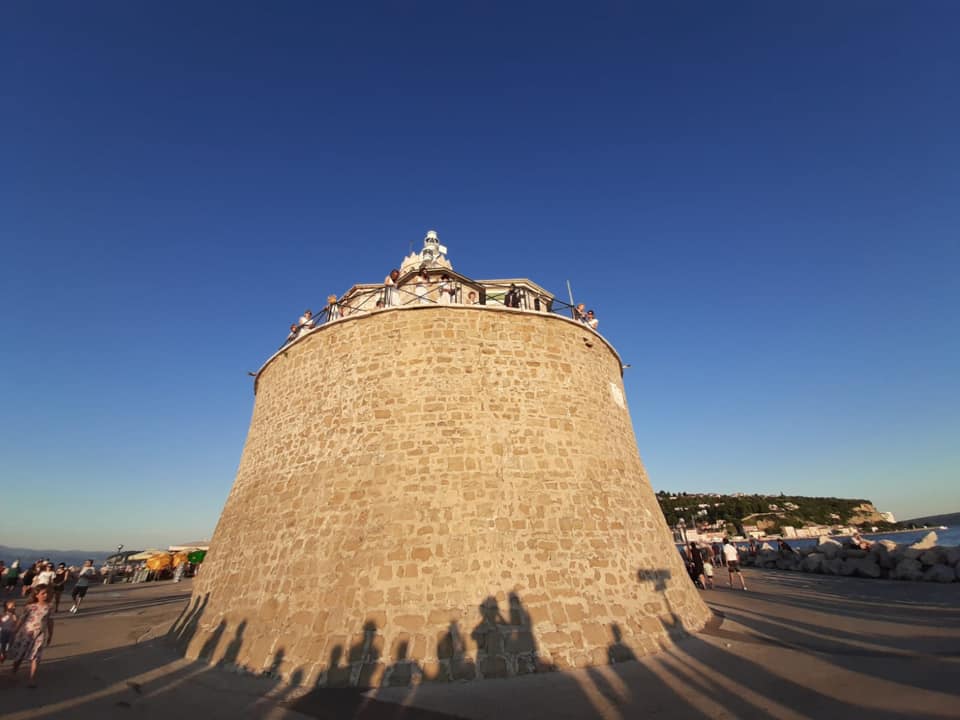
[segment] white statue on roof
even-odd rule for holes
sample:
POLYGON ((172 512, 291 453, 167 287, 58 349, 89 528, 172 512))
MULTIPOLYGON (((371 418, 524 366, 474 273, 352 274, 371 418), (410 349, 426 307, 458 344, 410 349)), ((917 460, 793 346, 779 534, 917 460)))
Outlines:
POLYGON ((438 233, 434 230, 429 230, 423 240, 424 246, 421 251, 412 253, 403 259, 400 269, 402 273, 424 266, 431 268, 439 267, 452 269, 452 265, 446 256, 447 248, 439 243, 438 233))

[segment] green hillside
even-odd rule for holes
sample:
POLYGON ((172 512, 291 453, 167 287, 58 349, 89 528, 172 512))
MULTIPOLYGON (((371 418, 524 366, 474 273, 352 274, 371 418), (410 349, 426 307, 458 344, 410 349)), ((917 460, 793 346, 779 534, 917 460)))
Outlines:
POLYGON ((780 495, 731 495, 676 493, 661 491, 656 494, 668 525, 675 526, 682 517, 686 524, 709 525, 724 523, 741 532, 744 524, 765 526, 768 531, 784 526, 829 525, 868 524, 891 529, 894 525, 883 521, 870 501, 866 499, 780 495))

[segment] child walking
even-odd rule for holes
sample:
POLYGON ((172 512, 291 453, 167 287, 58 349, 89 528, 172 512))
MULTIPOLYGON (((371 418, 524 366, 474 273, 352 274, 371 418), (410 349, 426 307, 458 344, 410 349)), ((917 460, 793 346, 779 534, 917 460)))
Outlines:
POLYGON ((37 671, 42 655, 43 648, 52 641, 54 625, 52 614, 51 591, 45 584, 34 588, 34 600, 26 606, 16 625, 10 649, 10 656, 13 661, 12 671, 15 675, 23 661, 30 660, 30 673, 28 687, 36 687, 35 680, 37 671))
POLYGON ((14 600, 9 600, 4 603, 4 608, 2 616, 0 616, 0 663, 4 662, 13 636, 17 621, 16 610, 16 604, 14 600))

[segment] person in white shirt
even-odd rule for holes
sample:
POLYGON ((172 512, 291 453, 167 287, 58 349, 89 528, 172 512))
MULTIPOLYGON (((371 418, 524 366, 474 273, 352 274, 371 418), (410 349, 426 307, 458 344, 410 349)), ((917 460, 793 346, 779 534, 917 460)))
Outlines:
POLYGON ((97 579, 97 570, 93 567, 94 563, 93 560, 88 559, 80 570, 78 575, 77 582, 72 592, 73 605, 68 612, 75 614, 79 611, 80 605, 86 594, 88 588, 91 581, 97 579))
POLYGON ((418 304, 428 304, 429 281, 429 277, 426 270, 421 270, 416 277, 416 282, 414 291, 417 299, 418 304))
POLYGON ((730 588, 733 589, 733 579, 735 575, 739 580, 742 590, 746 590, 745 582, 740 569, 739 554, 736 547, 730 543, 729 538, 723 538, 723 553, 729 574, 729 578, 730 588))
POLYGON ((301 330, 306 330, 311 329, 315 327, 315 322, 313 319, 311 310, 307 309, 301 317, 299 318, 298 325, 301 330))
POLYGON ((44 584, 48 586, 52 585, 55 575, 52 564, 48 562, 44 564, 40 572, 36 576, 34 580, 34 585, 44 584))
POLYGON ((448 304, 454 301, 454 297, 456 293, 456 289, 454 283, 450 280, 449 275, 443 274, 439 285, 439 291, 438 301, 444 304, 448 304))
POLYGON ((342 317, 340 305, 338 303, 336 295, 330 294, 327 299, 327 321, 331 321, 339 319, 342 317))
POLYGON ((384 288, 383 301, 384 307, 391 307, 397 305, 397 282, 401 273, 395 267, 384 280, 384 288))
POLYGON ((595 317, 595 313, 593 309, 587 311, 585 323, 592 329, 596 331, 598 328, 599 320, 595 317))

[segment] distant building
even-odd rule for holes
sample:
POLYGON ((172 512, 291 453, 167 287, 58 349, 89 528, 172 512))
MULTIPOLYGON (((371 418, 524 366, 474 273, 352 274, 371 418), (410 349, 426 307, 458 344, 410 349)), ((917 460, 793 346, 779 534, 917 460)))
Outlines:
POLYGON ((897 523, 893 512, 885 511, 880 513, 881 518, 882 517, 885 522, 892 523, 897 523))

